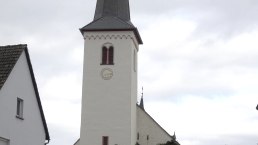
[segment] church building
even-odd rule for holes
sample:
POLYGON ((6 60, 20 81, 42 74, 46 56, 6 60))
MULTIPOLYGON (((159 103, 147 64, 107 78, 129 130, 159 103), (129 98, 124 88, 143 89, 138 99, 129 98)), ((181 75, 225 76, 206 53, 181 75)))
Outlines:
POLYGON ((139 49, 139 45, 143 44, 141 37, 137 29, 131 22, 130 17, 129 0, 97 0, 94 20, 90 23, 80 29, 84 39, 84 57, 83 76, 82 99, 81 127, 80 134, 80 139, 73 145, 153 145, 164 144, 168 141, 174 140, 179 145, 174 135, 172 136, 163 129, 144 109, 143 98, 141 98, 141 103, 137 105, 137 76, 138 72, 137 65, 138 64, 137 59, 139 49))

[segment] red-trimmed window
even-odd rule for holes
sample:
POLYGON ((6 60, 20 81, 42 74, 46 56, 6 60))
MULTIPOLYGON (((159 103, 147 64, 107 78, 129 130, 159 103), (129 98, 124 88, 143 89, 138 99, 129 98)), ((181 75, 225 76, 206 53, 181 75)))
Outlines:
POLYGON ((108 145, 108 136, 103 136, 102 139, 102 145, 108 145))
POLYGON ((100 64, 105 65, 113 65, 114 63, 114 48, 111 44, 107 43, 109 44, 105 44, 102 48, 102 63, 100 64))

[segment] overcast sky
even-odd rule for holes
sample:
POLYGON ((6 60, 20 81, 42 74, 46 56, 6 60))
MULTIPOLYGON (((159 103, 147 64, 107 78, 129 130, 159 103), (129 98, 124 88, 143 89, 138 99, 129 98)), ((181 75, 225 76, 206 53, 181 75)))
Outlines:
MULTIPOLYGON (((141 93, 141 85, 144 89, 145 110, 171 134, 175 131, 179 142, 183 145, 258 145, 258 112, 255 108, 258 102, 258 0, 253 0, 130 0, 131 14, 132 21, 139 31, 145 45, 140 46, 139 56, 138 97, 141 93)), ((29 51, 51 138, 50 145, 71 145, 79 138, 80 126, 80 117, 83 59, 83 38, 78 29, 92 21, 97 0, 0 0, 0 45, 28 44, 29 51)))

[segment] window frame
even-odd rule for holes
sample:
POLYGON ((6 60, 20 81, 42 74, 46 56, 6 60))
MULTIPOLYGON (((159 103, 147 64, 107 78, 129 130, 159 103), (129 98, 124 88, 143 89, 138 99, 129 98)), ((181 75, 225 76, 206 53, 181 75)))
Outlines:
POLYGON ((109 43, 105 43, 105 45, 104 43, 101 49, 101 65, 114 65, 114 48, 113 44, 109 43))
POLYGON ((107 136, 102 136, 102 145, 108 145, 109 143, 109 137, 107 136))
POLYGON ((24 100, 20 98, 17 98, 16 114, 16 117, 23 120, 25 119, 23 118, 24 116, 23 117, 24 113, 24 100))

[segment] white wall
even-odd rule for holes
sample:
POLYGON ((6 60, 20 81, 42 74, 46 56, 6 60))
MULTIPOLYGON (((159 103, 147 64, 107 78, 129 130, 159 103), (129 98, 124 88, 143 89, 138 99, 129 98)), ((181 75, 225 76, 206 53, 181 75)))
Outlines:
POLYGON ((137 107, 137 131, 139 134, 139 140, 137 140, 140 145, 156 145, 162 143, 166 143, 167 141, 171 141, 171 136, 162 129, 148 114, 139 107, 137 107), (149 136, 149 140, 147 140, 147 135, 149 136))
POLYGON ((109 145, 134 145, 136 142, 136 108, 137 76, 137 72, 134 71, 133 62, 133 52, 139 48, 133 32, 117 32, 88 32, 84 34, 85 41, 84 58, 83 86, 82 103, 82 112, 80 144, 87 145, 98 145, 102 144, 102 136, 109 136, 109 145), (112 43, 114 47, 114 65, 101 65, 101 51, 104 43, 112 43), (102 79, 101 74, 101 69, 106 68, 112 69, 113 73, 113 77, 109 80, 102 79))
POLYGON ((0 137, 10 140, 10 145, 43 145, 45 141, 45 134, 43 124, 41 118, 39 109, 36 98, 35 93, 32 82, 25 54, 25 52, 23 52, 20 57, 15 66, 4 85, 0 91, 0 137), (16 113, 17 97, 18 97, 24 100, 24 107, 23 116, 24 120, 16 118, 16 113))

